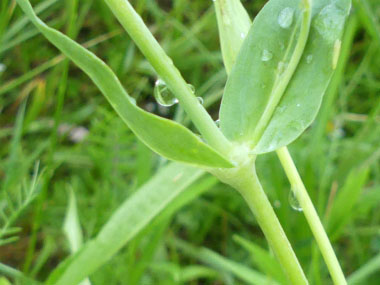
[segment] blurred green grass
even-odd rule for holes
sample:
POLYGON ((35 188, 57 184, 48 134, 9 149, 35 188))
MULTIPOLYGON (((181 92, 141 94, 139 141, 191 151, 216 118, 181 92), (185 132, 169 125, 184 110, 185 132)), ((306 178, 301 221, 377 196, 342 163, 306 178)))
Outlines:
MULTIPOLYGON (((116 115, 97 89, 81 71, 61 56, 27 21, 13 0, 3 0, 0 5, 0 168, 1 190, 0 211, 8 214, 10 204, 19 218, 13 226, 21 227, 20 233, 9 235, 20 238, 0 247, 0 261, 43 281, 54 267, 70 253, 62 228, 71 188, 75 191, 85 240, 95 235, 121 202, 152 176, 155 171, 166 162, 142 145, 116 115), (37 160, 40 171, 37 198, 18 215, 16 202, 20 191, 29 191, 37 160)), ((340 60, 317 120, 300 138, 289 147, 320 216, 324 221, 344 271, 348 276, 372 261, 372 274, 358 272, 353 277, 354 284, 377 284, 380 277, 380 262, 376 258, 380 253, 380 6, 376 0, 354 1, 352 13, 346 28, 340 60)), ((262 248, 268 261, 271 255, 259 227, 242 200, 234 191, 210 177, 204 177, 185 192, 198 194, 185 200, 179 211, 158 218, 106 265, 91 277, 92 284, 247 284, 240 272, 260 272, 271 275, 273 265, 263 266, 255 256, 258 252, 251 252, 236 240, 243 238, 262 248)), ((195 86, 197 95, 204 98, 209 111, 215 119, 226 78, 220 53, 215 15, 211 1, 167 1, 137 0, 131 2, 189 83, 195 86)), ((148 110, 188 124, 188 120, 180 108, 160 108, 152 97, 155 78, 153 70, 121 28, 103 1, 79 0, 51 1, 31 1, 35 7, 42 6, 40 16, 48 23, 84 44, 109 64, 138 104, 148 110)), ((290 187, 275 155, 269 154, 258 157, 260 176, 282 224, 312 284, 330 284, 329 277, 303 215, 290 207, 288 200, 290 187)), ((244 1, 252 19, 266 1, 244 1)))

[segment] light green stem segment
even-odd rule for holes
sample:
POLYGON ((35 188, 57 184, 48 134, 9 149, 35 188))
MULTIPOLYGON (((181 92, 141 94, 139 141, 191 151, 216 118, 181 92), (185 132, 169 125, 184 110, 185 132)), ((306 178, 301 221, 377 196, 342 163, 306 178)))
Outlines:
POLYGON ((221 132, 205 109, 194 95, 191 89, 185 81, 178 70, 146 26, 141 18, 136 12, 127 0, 105 0, 105 1, 119 21, 160 76, 166 83, 178 99, 181 105, 192 120, 206 141, 217 150, 224 155, 228 155, 231 143, 225 137, 221 132))
POLYGON ((281 265, 291 284, 296 285, 300 284, 304 285, 308 283, 301 266, 296 256, 269 201, 266 194, 263 189, 256 174, 254 161, 249 160, 240 167, 238 168, 219 172, 215 171, 210 171, 222 181, 236 189, 244 198, 253 213, 269 244, 281 265))
POLYGON ((335 254, 328 237, 320 220, 312 202, 303 183, 294 163, 286 147, 283 147, 276 151, 290 182, 295 195, 299 203, 303 210, 304 214, 316 240, 327 266, 334 283, 334 284, 343 285, 347 284, 345 277, 335 254))

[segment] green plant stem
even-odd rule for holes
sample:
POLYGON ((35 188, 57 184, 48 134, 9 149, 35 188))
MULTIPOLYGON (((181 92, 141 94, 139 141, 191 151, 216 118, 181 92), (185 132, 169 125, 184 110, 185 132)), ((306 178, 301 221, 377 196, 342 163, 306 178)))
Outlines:
POLYGON ((308 283, 301 266, 283 229, 258 179, 253 162, 249 160, 236 170, 229 170, 218 173, 212 173, 215 175, 222 181, 230 185, 238 191, 243 197, 253 213, 269 244, 276 256, 289 280, 293 285, 302 284, 308 284, 308 283))
POLYGON ((225 137, 221 132, 205 109, 194 95, 191 89, 183 78, 178 70, 146 26, 141 18, 135 11, 129 2, 125 0, 105 0, 105 1, 119 21, 154 68, 158 74, 165 82, 178 99, 181 105, 192 120, 204 138, 210 145, 223 154, 228 155, 231 143, 225 137))
POLYGON ((320 249, 334 283, 340 285, 347 284, 345 277, 338 261, 328 237, 320 220, 312 202, 303 183, 294 163, 287 148, 283 147, 276 151, 289 180, 298 201, 303 210, 304 214, 320 249))

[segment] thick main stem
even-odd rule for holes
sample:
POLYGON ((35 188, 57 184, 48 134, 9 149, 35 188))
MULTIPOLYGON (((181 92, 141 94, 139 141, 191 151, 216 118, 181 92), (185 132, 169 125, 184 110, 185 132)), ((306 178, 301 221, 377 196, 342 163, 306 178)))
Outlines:
POLYGON ((271 248, 275 254, 291 283, 296 285, 300 284, 304 285, 308 283, 301 266, 283 229, 259 181, 252 161, 249 161, 237 169, 229 172, 212 173, 215 175, 222 181, 232 186, 243 196, 256 218, 271 248))
POLYGON ((311 200, 304 185, 293 161, 286 147, 284 147, 277 150, 278 156, 295 193, 299 203, 302 208, 308 223, 311 229, 326 263, 331 276, 335 284, 342 285, 347 284, 345 277, 336 256, 331 244, 322 224, 311 200))
POLYGON ((223 154, 228 155, 231 144, 220 131, 210 116, 197 99, 191 89, 181 75, 177 68, 173 65, 172 61, 167 55, 139 16, 127 0, 105 0, 109 7, 144 55, 155 69, 158 74, 166 83, 178 99, 181 105, 194 123, 204 138, 210 145, 223 154))

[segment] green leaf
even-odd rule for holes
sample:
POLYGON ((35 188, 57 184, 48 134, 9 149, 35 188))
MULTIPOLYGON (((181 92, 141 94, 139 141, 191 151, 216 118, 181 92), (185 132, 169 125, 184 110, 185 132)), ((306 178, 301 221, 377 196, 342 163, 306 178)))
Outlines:
POLYGON ((204 143, 194 134, 186 128, 177 123, 154 115, 147 112, 136 106, 133 99, 129 96, 112 70, 102 61, 92 53, 58 31, 49 27, 40 20, 35 14, 28 0, 17 0, 18 3, 30 19, 43 35, 84 71, 89 76, 102 92, 119 115, 142 141, 159 154, 171 160, 202 166, 211 167, 232 167, 231 163, 212 148, 204 143))
POLYGON ((76 254, 71 256, 60 264, 57 269, 52 272, 46 284, 66 285, 67 284, 77 284, 104 264, 122 248, 126 244, 139 233, 177 197, 191 184, 203 175, 204 171, 181 164, 177 163, 171 163, 155 175, 150 181, 145 184, 131 197, 124 202, 103 227, 97 237, 85 244, 76 254))
POLYGON ((351 0, 343 0, 333 1, 329 0, 313 1, 312 14, 308 16, 307 7, 302 7, 299 0, 271 0, 264 7, 255 19, 240 51, 227 83, 220 112, 221 128, 224 134, 231 140, 247 144, 252 148, 255 153, 263 153, 275 150, 292 142, 309 126, 314 119, 320 106, 322 98, 335 68, 339 53, 341 36, 345 20, 350 9, 351 0), (312 18, 310 32, 308 32, 308 23, 312 18))
POLYGON ((218 24, 219 35, 221 43, 221 47, 223 58, 223 62, 228 73, 230 71, 235 61, 236 57, 242 45, 251 25, 251 21, 246 11, 239 0, 216 0, 214 2, 218 24))

